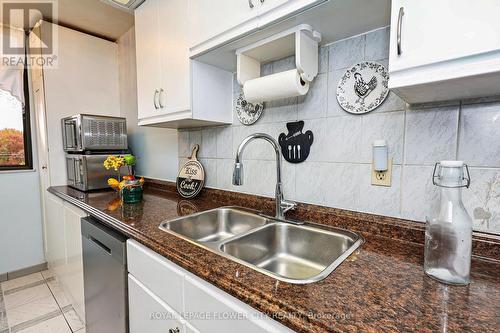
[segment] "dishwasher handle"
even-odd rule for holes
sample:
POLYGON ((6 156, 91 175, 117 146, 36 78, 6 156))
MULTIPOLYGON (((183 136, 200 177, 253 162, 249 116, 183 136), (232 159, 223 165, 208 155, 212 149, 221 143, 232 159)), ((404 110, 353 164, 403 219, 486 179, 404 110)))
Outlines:
POLYGON ((126 237, 117 231, 106 226, 103 223, 92 217, 86 217, 81 220, 81 232, 83 241, 88 241, 124 266, 126 266, 126 237))
POLYGON ((88 239, 90 241, 99 247, 110 255, 112 255, 112 252, 110 248, 106 246, 101 242, 95 238, 91 236, 89 236, 88 239))

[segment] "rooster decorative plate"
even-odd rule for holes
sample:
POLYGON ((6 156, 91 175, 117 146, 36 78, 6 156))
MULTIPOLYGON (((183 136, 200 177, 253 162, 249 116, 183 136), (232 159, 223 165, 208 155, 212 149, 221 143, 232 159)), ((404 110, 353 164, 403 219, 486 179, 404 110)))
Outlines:
POLYGON ((389 93, 388 84, 389 75, 387 70, 382 64, 375 62, 365 61, 348 68, 340 80, 338 85, 336 94, 338 102, 343 109, 348 112, 354 114, 363 114, 372 111, 383 103, 389 93))
POLYGON ((250 103, 245 100, 243 93, 240 93, 236 103, 236 113, 240 122, 245 125, 251 125, 255 123, 259 119, 262 114, 264 107, 263 103, 259 103, 255 104, 250 103))

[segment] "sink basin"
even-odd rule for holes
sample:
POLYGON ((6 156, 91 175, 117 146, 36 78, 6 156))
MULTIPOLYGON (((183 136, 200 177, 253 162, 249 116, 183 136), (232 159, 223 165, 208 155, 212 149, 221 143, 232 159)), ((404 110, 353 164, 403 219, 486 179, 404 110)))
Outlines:
POLYGON ((247 211, 230 207, 224 207, 203 212, 180 218, 162 223, 160 227, 161 229, 172 232, 188 239, 203 243, 210 242, 217 242, 246 232, 252 229, 265 225, 268 220, 263 217, 247 211))
POLYGON ((326 277, 348 257, 363 241, 362 237, 350 231, 309 223, 298 224, 287 221, 278 220, 244 209, 233 207, 223 207, 164 222, 160 225, 160 229, 178 236, 206 249, 282 281, 297 284, 306 284, 321 280, 326 277))
POLYGON ((298 283, 305 283, 320 280, 329 274, 362 243, 360 237, 349 231, 338 229, 323 229, 318 226, 312 227, 308 225, 294 225, 289 223, 277 222, 245 235, 223 243, 220 247, 220 250, 244 263, 248 264, 273 275, 279 276, 283 281, 298 283))

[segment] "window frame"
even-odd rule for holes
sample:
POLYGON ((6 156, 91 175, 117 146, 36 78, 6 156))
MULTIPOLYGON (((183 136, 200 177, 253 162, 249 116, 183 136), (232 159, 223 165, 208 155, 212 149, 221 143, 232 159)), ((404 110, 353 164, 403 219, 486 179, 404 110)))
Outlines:
POLYGON ((23 140, 24 146, 25 164, 17 166, 0 165, 0 172, 5 171, 29 170, 33 170, 33 159, 32 142, 31 135, 30 98, 28 76, 28 70, 25 65, 23 72, 23 83, 25 103, 22 111, 23 123, 23 140))

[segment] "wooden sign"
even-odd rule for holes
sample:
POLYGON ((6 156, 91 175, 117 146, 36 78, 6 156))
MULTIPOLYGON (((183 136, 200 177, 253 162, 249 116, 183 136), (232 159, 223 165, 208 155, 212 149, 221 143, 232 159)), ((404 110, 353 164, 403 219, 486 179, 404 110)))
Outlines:
POLYGON ((180 170, 177 179, 177 189, 180 195, 185 198, 192 198, 199 194, 204 184, 205 175, 203 166, 197 159, 197 153, 199 149, 199 145, 195 145, 193 148, 191 157, 189 159, 180 170))

